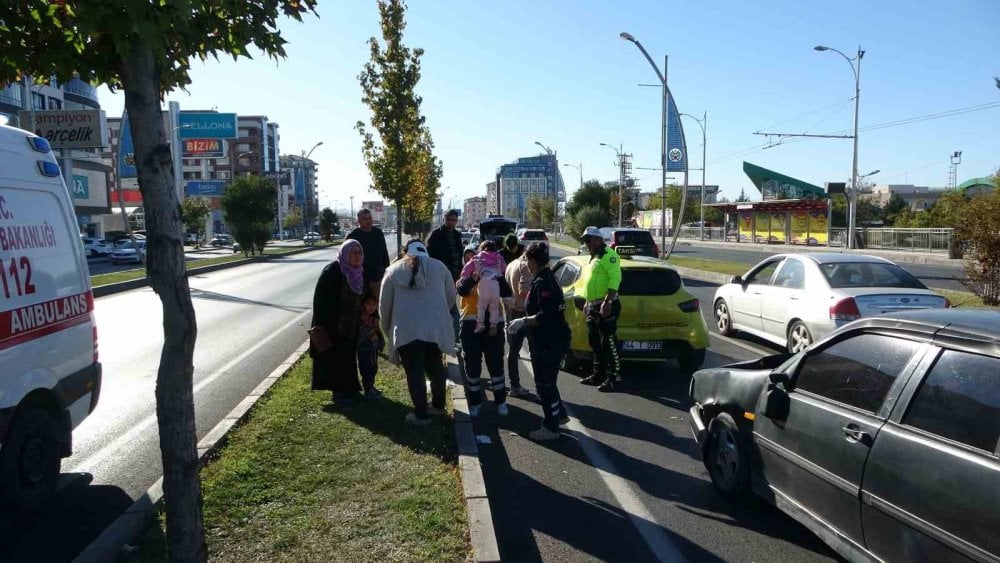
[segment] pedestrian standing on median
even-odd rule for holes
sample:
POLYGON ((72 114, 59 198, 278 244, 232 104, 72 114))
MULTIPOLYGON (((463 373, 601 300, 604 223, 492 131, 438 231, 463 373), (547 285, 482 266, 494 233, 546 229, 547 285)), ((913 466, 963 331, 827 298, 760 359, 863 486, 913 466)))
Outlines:
POLYGON ((582 297, 586 300, 584 311, 587 322, 589 343, 593 356, 593 370, 590 376, 579 381, 586 385, 596 385, 601 392, 609 392, 614 390, 614 384, 620 381, 620 363, 616 331, 621 309, 618 292, 622 277, 620 258, 614 249, 606 246, 603 236, 597 227, 589 226, 585 231, 582 238, 590 253, 589 265, 591 272, 582 297))
MULTIPOLYGON (((489 383, 498 415, 504 416, 508 415, 507 397, 503 367, 504 347, 504 335, 481 331, 477 331, 477 318, 481 285, 474 276, 460 279, 458 283, 459 307, 461 316, 460 333, 463 366, 465 374, 463 384, 468 402, 470 416, 477 417, 483 400, 482 367, 484 358, 490 378, 489 383)), ((463 257, 467 264, 477 253, 475 246, 468 246, 463 257)), ((492 318, 488 317, 486 322, 492 322, 492 318)), ((494 314, 488 311, 487 315, 494 314)))
POLYGON ((380 325, 380 321, 377 314, 378 300, 375 294, 366 292, 362 299, 361 319, 359 324, 358 343, 358 363, 365 399, 373 400, 382 398, 382 393, 376 388, 375 384, 378 368, 378 353, 384 349, 385 341, 380 325))
MULTIPOLYGON (((452 277, 452 285, 458 281, 463 265, 462 258, 464 251, 464 245, 462 241, 461 234, 456 228, 458 223, 460 212, 456 209, 450 209, 445 214, 444 221, 442 225, 432 230, 427 240, 427 247, 428 255, 444 264, 450 272, 452 277)), ((450 310, 453 320, 454 339, 457 343, 459 336, 459 312, 456 304, 450 310)))
POLYGON ((511 321, 508 331, 512 334, 526 333, 529 341, 532 368, 538 395, 543 409, 543 425, 529 433, 529 437, 536 440, 549 440, 559 438, 559 425, 567 423, 569 419, 557 386, 557 378, 562 361, 569 348, 571 332, 565 317, 565 303, 562 289, 548 266, 549 260, 549 246, 544 243, 536 243, 529 246, 525 252, 525 258, 532 277, 531 287, 525 301, 525 317, 511 321))
MULTIPOLYGON (((516 259, 507 266, 505 277, 513 292, 513 296, 505 300, 506 319, 508 326, 512 321, 525 317, 525 300, 531 287, 532 276, 523 252, 519 250, 516 259)), ((519 366, 520 353, 525 339, 525 333, 522 331, 507 335, 507 370, 511 385, 510 396, 515 397, 530 395, 531 391, 521 385, 519 366)), ((513 235, 507 235, 519 248, 520 246, 513 235)))
POLYGON ((361 314, 361 296, 364 290, 363 267, 363 250, 359 241, 349 240, 342 245, 337 258, 322 271, 314 291, 312 327, 321 327, 333 346, 321 353, 311 343, 309 355, 313 358, 312 389, 332 391, 333 402, 343 405, 350 404, 360 396, 361 387, 358 380, 357 347, 359 326, 361 314))
POLYGON ((389 361, 403 366, 415 412, 407 414, 405 422, 415 425, 426 425, 430 423, 430 414, 444 414, 446 386, 446 370, 442 353, 454 354, 455 340, 449 310, 456 305, 456 288, 448 268, 440 262, 430 257, 424 244, 419 239, 412 239, 404 245, 405 257, 390 266, 382 282, 379 310, 389 352, 389 361), (428 406, 426 378, 430 379, 432 403, 428 406))
POLYGON ((368 208, 363 208, 357 213, 358 227, 354 229, 347 235, 346 239, 360 241, 364 252, 364 265, 363 265, 366 290, 378 298, 383 275, 390 262, 385 236, 382 230, 374 226, 372 213, 368 208))

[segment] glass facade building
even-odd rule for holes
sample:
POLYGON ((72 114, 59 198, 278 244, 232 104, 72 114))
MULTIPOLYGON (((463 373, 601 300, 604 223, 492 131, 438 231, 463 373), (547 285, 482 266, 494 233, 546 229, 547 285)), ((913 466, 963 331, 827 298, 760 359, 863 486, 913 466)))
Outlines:
POLYGON ((525 224, 529 199, 534 195, 551 201, 554 197, 561 202, 565 200, 565 187, 555 154, 543 154, 536 156, 519 158, 513 163, 502 165, 497 173, 495 185, 495 199, 500 205, 501 213, 505 216, 525 224))

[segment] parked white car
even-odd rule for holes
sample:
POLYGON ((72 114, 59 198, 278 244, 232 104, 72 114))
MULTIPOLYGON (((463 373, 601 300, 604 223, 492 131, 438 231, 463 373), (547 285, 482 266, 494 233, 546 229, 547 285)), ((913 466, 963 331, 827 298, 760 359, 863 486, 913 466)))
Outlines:
POLYGON ((131 241, 126 242, 115 249, 111 256, 111 262, 116 264, 123 263, 140 263, 145 254, 146 240, 137 240, 136 244, 138 251, 133 246, 131 241))
POLYGON ((314 232, 307 232, 303 237, 304 244, 309 245, 314 245, 321 240, 321 234, 314 232))
POLYGON ((0 300, 0 356, 4 368, 0 372, 0 507, 27 510, 41 509, 56 487, 61 459, 72 454, 72 431, 96 408, 101 388, 101 368, 88 267, 71 200, 60 169, 47 141, 18 128, 0 126, 0 225, 4 231, 2 272, 5 299, 0 300))
POLYGON ((728 336, 739 330, 785 346, 791 352, 798 352, 837 328, 859 318, 906 310, 950 307, 948 299, 933 292, 907 271, 889 260, 875 256, 832 253, 777 254, 757 264, 742 276, 737 276, 717 289, 712 303, 717 331, 728 336))
POLYGON ((91 237, 81 237, 81 241, 88 256, 93 257, 106 256, 112 253, 114 249, 113 244, 109 241, 102 239, 91 237))

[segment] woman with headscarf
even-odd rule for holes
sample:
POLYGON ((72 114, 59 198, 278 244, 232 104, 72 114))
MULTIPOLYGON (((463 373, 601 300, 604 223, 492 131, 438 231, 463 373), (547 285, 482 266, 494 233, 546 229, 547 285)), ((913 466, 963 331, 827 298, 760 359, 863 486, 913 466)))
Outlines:
POLYGON ((404 247, 404 258, 391 265, 383 278, 379 308, 390 361, 397 364, 402 363, 407 379, 407 384, 415 412, 406 414, 406 423, 421 426, 430 424, 430 414, 444 414, 446 370, 441 353, 454 354, 455 338, 450 310, 456 305, 456 290, 450 270, 440 261, 430 258, 426 247, 419 239, 410 239, 404 247), (425 376, 431 380, 431 404, 428 406, 425 376))
POLYGON ((314 345, 310 345, 310 355, 313 359, 312 390, 332 390, 332 400, 338 404, 349 404, 360 397, 361 386, 359 382, 357 359, 358 332, 361 314, 362 294, 364 290, 363 263, 363 252, 361 244, 355 240, 346 240, 341 247, 338 258, 324 268, 317 283, 314 295, 312 327, 322 327, 332 345, 327 351, 319 352, 314 345))

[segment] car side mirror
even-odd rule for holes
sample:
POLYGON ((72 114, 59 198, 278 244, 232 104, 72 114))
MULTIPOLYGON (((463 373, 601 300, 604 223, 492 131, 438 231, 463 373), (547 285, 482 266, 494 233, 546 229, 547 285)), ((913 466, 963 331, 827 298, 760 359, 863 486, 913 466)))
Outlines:
POLYGON ((730 283, 742 285, 744 282, 743 278, 739 275, 735 275, 730 279, 730 283))
POLYGON ((788 416, 790 401, 787 391, 775 383, 770 383, 767 388, 765 397, 763 415, 771 419, 778 420, 786 420, 788 416))
POLYGON ((573 298, 574 306, 579 310, 583 312, 586 301, 583 297, 576 296, 573 298))
POLYGON ((790 383, 790 379, 787 374, 783 371, 773 371, 769 376, 769 380, 771 384, 778 384, 787 385, 790 383))

